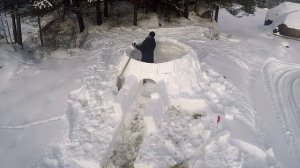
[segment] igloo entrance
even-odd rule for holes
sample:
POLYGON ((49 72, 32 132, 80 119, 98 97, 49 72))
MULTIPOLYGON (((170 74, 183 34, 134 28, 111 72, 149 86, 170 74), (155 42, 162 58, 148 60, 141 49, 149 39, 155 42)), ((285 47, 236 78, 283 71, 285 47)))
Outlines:
MULTIPOLYGON (((157 39, 156 43, 156 47, 154 53, 154 63, 159 63, 168 62, 173 60, 178 59, 182 57, 187 54, 186 50, 181 46, 175 42, 169 41, 158 41, 157 39)), ((132 58, 136 60, 140 61, 142 57, 141 52, 135 50, 132 54, 132 58)))

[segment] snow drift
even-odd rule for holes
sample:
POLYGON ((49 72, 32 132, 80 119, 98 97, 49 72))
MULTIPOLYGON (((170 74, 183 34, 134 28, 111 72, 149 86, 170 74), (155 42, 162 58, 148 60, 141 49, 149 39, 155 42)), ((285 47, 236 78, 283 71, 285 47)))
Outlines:
POLYGON ((296 3, 288 2, 283 2, 278 6, 271 9, 267 12, 265 20, 265 25, 271 25, 272 27, 273 33, 281 35, 295 38, 299 39, 300 37, 300 24, 298 20, 300 16, 300 4, 296 3))

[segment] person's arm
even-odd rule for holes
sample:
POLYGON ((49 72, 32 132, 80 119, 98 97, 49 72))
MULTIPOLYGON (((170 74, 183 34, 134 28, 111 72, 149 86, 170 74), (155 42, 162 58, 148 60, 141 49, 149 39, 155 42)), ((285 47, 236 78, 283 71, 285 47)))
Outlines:
POLYGON ((140 44, 136 44, 135 46, 138 50, 143 51, 145 47, 146 39, 140 44))

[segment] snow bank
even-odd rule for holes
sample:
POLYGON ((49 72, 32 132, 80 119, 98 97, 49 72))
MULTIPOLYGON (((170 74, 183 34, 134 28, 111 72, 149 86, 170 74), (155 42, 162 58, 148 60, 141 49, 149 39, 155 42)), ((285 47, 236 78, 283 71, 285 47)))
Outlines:
MULTIPOLYGON (((8 82, 18 70, 22 63, 23 62, 19 62, 18 60, 20 56, 19 54, 15 54, 14 56, 13 52, 14 52, 12 47, 10 46, 3 46, 0 48, 1 52, 0 63, 1 68, 0 73, 1 77, 0 84, 0 90, 2 91, 6 88, 8 87, 8 82)), ((21 58, 20 60, 22 61, 21 58)))
POLYGON ((269 10, 268 11, 265 19, 266 23, 269 23, 273 25, 273 27, 275 27, 281 24, 285 24, 290 28, 300 29, 300 24, 298 21, 298 19, 300 15, 300 4, 296 3, 288 2, 284 2, 279 5, 269 10))
POLYGON ((279 32, 278 33, 285 36, 300 38, 300 31, 299 33, 300 26, 300 22, 299 24, 298 19, 300 16, 300 4, 296 3, 288 2, 283 2, 278 6, 271 9, 267 12, 265 20, 265 25, 271 25, 273 32, 275 33, 279 32))

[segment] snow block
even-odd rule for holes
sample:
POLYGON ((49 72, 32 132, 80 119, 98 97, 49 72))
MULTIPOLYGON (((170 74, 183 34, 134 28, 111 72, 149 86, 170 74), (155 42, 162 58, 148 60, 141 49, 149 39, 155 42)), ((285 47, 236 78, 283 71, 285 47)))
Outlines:
POLYGON ((119 92, 115 99, 115 103, 119 104, 121 107, 120 111, 124 112, 128 111, 128 110, 133 102, 135 101, 132 101, 136 98, 139 87, 138 88, 139 83, 137 78, 134 76, 128 76, 130 77, 126 78, 125 83, 124 83, 122 88, 119 92))
POLYGON ((166 74, 174 72, 174 63, 172 62, 168 62, 163 64, 158 64, 158 73, 162 74, 166 74))

